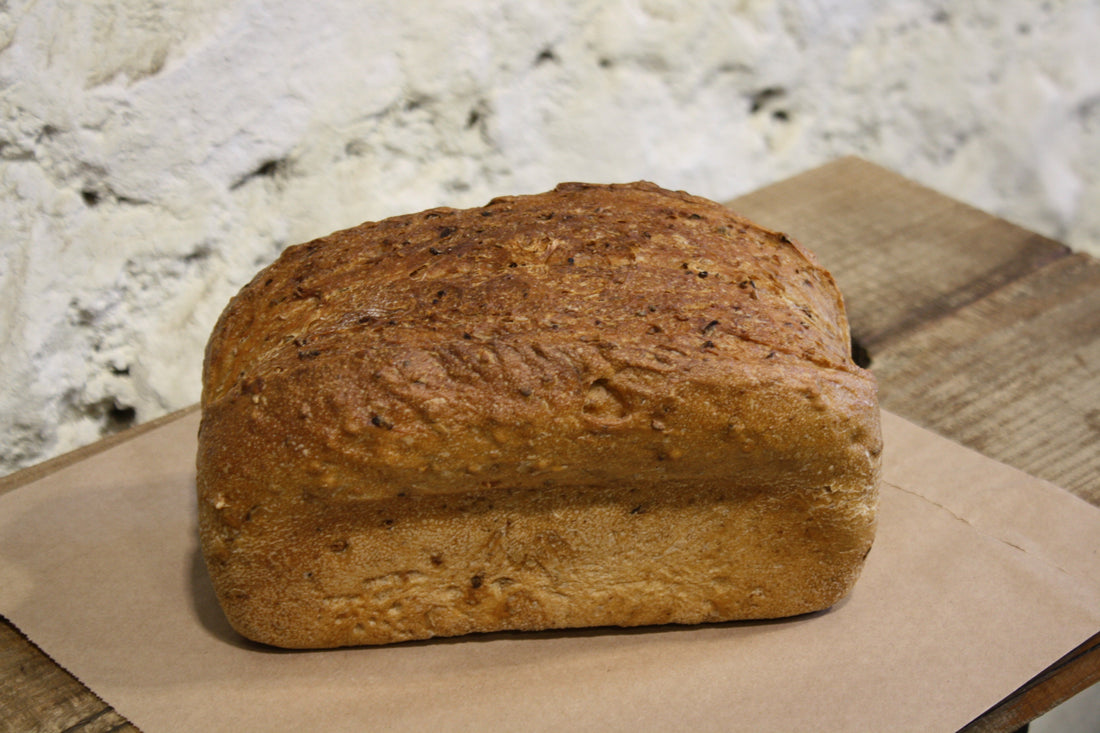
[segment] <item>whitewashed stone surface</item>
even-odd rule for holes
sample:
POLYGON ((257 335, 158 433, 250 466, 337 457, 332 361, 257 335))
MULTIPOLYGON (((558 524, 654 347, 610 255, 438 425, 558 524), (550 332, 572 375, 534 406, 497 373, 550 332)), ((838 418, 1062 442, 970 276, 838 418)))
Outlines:
POLYGON ((287 0, 82 0, 13 0, 0 4, 0 472, 11 471, 198 400, 202 349, 214 321, 230 296, 285 246, 363 221, 438 205, 480 205, 495 194, 543 191, 561 180, 624 181, 641 178, 723 200, 845 154, 857 154, 995 213, 1100 256, 1100 1, 771 0, 688 2, 570 0, 566 2, 287 0))

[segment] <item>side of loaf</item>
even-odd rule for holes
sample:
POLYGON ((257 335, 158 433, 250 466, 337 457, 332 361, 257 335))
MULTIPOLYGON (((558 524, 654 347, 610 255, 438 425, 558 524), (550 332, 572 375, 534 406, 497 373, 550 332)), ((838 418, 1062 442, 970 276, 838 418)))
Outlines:
POLYGON ((287 250, 232 299, 211 335, 205 358, 197 476, 201 548, 220 603, 234 628, 249 639, 284 647, 313 648, 380 643, 487 631, 701 622, 782 617, 829 608, 852 589, 873 541, 881 440, 874 378, 852 362, 844 306, 834 281, 809 252, 788 237, 757 226, 713 202, 646 183, 618 185, 564 184, 545 194, 499 198, 476 210, 438 209, 361 225, 287 250))

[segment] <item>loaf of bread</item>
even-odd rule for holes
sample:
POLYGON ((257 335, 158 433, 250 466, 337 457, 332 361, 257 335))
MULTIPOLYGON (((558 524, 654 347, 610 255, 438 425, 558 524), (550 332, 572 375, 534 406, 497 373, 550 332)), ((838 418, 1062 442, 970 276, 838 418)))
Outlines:
POLYGON ((324 648, 504 630, 695 623, 782 617, 829 608, 852 589, 873 541, 881 440, 875 381, 851 360, 848 324, 837 285, 809 252, 785 235, 761 228, 711 201, 645 183, 602 185, 568 183, 545 194, 496 198, 480 209, 440 208, 365 224, 288 249, 232 299, 213 331, 205 354, 197 481, 201 546, 217 596, 232 626, 249 639, 281 647, 324 648))

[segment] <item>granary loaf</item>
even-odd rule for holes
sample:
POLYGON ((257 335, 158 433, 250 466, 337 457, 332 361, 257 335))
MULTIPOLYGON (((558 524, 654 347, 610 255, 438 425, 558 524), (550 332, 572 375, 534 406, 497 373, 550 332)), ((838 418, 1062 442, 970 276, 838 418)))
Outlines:
POLYGON ((714 202, 647 183, 604 185, 566 183, 545 194, 502 197, 474 210, 439 208, 361 225, 288 249, 232 299, 213 331, 205 354, 197 477, 201 547, 219 601, 234 628, 250 639, 283 647, 312 648, 381 643, 487 631, 708 622, 781 617, 829 608, 852 589, 873 541, 881 440, 875 380, 851 360, 848 324, 838 287, 812 254, 786 235, 757 226, 714 202))

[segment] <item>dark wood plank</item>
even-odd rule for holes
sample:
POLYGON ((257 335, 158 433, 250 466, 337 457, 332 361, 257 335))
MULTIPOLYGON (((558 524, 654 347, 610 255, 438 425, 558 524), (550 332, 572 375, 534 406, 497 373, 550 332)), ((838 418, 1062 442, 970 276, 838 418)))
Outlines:
MULTIPOLYGON (((0 733, 29 731, 79 733, 138 731, 135 726, 57 664, 32 643, 5 618, 0 617, 0 712, 0 733)), ((18 472, 0 478, 0 494, 18 488, 196 411, 199 406, 193 405, 160 417, 18 472)))
POLYGON ((20 732, 25 731, 88 733, 111 731, 138 731, 135 727, 66 671, 57 665, 4 619, 0 619, 0 681, 0 731, 20 732))
POLYGON ((880 398, 885 407, 992 457, 1061 486, 1100 507, 1100 262, 1085 255, 1073 255, 1051 264, 955 312, 952 317, 928 322, 901 339, 888 342, 872 353, 872 369, 880 380, 880 398))
POLYGON ((731 208, 765 226, 786 232, 810 249, 835 276, 845 297, 854 337, 872 352, 930 321, 944 317, 1016 279, 1070 253, 1065 246, 1014 225, 857 158, 845 158, 728 202, 731 208))
POLYGON ((1100 683, 1100 632, 1050 667, 1041 674, 964 728, 961 733, 1000 733, 1020 730, 1031 721, 1094 684, 1100 683))

